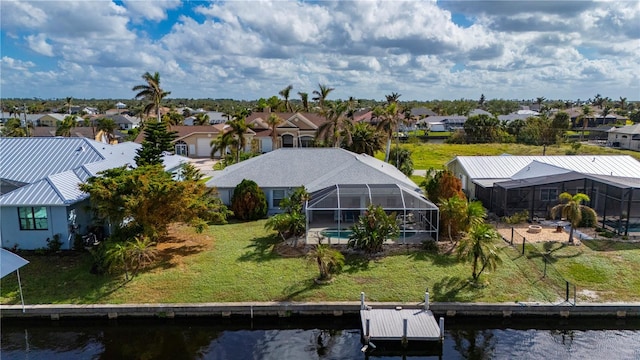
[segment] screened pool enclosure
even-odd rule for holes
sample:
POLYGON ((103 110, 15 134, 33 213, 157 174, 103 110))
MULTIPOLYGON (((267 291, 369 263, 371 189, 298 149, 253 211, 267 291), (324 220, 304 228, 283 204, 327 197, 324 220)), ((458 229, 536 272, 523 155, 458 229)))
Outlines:
POLYGON ((351 185, 333 185, 311 193, 305 209, 307 236, 306 243, 314 243, 321 238, 338 239, 342 239, 344 243, 348 237, 350 228, 366 210, 370 204, 382 206, 387 214, 395 213, 396 219, 400 229, 400 234, 396 241, 401 244, 408 243, 418 243, 425 240, 437 240, 438 234, 439 212, 438 208, 421 194, 412 189, 396 184, 353 184, 351 185))

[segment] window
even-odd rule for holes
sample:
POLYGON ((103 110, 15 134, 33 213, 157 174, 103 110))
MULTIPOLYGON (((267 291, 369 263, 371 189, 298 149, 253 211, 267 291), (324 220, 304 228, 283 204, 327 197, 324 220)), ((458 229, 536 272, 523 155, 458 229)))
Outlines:
POLYGON ((300 138, 300 146, 303 147, 313 147, 314 145, 314 141, 313 137, 305 136, 300 138))
POLYGON ((179 141, 175 143, 175 151, 176 155, 188 156, 188 151, 187 144, 183 141, 179 141))
POLYGON ((19 216, 20 228, 22 230, 48 230, 48 225, 47 212, 46 207, 18 207, 19 216))
POLYGON ((558 199, 558 190, 556 189, 541 189, 540 192, 540 200, 543 201, 553 201, 558 199))
POLYGON ((272 199, 273 207, 279 207, 280 203, 285 196, 285 191, 283 190, 273 190, 272 193, 272 199))
POLYGON ((293 147, 294 143, 293 139, 294 139, 292 135, 286 134, 284 135, 282 135, 282 147, 286 148, 290 148, 293 147))

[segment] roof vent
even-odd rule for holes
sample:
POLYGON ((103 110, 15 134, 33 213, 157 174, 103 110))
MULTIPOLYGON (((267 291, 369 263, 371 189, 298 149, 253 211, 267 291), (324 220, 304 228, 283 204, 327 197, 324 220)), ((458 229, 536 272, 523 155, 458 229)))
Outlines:
POLYGON ((77 148, 76 151, 79 152, 83 152, 85 150, 84 146, 81 146, 77 148))
POLYGON ((593 157, 592 162, 595 162, 596 161, 596 157, 593 157))

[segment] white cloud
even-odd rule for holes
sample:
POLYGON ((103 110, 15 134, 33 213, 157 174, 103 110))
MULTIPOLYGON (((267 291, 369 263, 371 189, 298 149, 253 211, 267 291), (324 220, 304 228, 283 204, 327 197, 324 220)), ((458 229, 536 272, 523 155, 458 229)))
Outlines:
POLYGON ((169 0, 165 1, 155 0, 149 0, 145 1, 139 0, 127 0, 123 1, 128 11, 130 11, 133 18, 138 21, 146 19, 154 21, 161 21, 167 19, 167 15, 166 10, 174 9, 181 6, 180 0, 169 0))
POLYGON ((26 37, 28 44, 29 48, 37 53, 48 56, 54 56, 53 48, 51 44, 47 43, 46 35, 41 33, 37 35, 30 35, 26 37))
POLYGON ((34 62, 29 61, 25 61, 17 60, 7 56, 3 56, 1 60, 0 61, 1 66, 2 64, 2 68, 6 68, 8 69, 24 71, 35 66, 34 62))

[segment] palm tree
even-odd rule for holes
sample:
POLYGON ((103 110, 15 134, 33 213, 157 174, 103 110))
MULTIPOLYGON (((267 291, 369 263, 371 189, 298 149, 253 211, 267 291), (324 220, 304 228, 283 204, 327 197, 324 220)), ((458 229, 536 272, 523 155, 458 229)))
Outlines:
POLYGON ((319 271, 319 276, 316 280, 319 282, 327 281, 331 279, 333 274, 341 269, 344 264, 344 255, 339 251, 330 247, 329 245, 323 244, 318 244, 315 248, 307 253, 306 257, 309 262, 317 264, 319 271))
POLYGON ((249 127, 246 122, 244 114, 239 114, 240 116, 235 117, 234 120, 229 121, 225 124, 231 127, 229 131, 235 139, 236 150, 235 151, 236 159, 236 163, 240 163, 240 155, 243 150, 246 146, 247 140, 245 135, 249 127))
POLYGON ((208 125, 210 119, 208 114, 204 113, 199 113, 195 115, 194 120, 194 125, 208 125))
POLYGON ((67 115, 58 125, 56 131, 56 136, 60 136, 69 137, 71 136, 71 130, 76 127, 77 123, 74 115, 67 115))
POLYGON ((414 166, 413 162, 411 158, 411 151, 408 149, 397 146, 391 149, 390 155, 390 159, 389 163, 393 165, 404 174, 409 177, 413 174, 414 166))
POLYGON ((327 144, 330 144, 335 147, 339 147, 344 136, 346 144, 351 143, 351 133, 347 130, 349 120, 346 115, 349 112, 350 102, 337 101, 329 103, 328 107, 322 109, 321 113, 327 121, 318 127, 317 136, 327 144))
POLYGON ((298 92, 298 94, 301 98, 302 105, 304 113, 309 111, 308 100, 308 93, 304 92, 298 92))
POLYGON ((578 193, 572 196, 569 192, 564 192, 559 195, 560 204, 555 206, 551 210, 551 216, 554 217, 560 212, 562 218, 567 219, 571 225, 569 236, 569 243, 573 245, 573 236, 574 230, 580 223, 582 219, 582 215, 583 211, 592 214, 593 218, 597 216, 596 212, 591 208, 583 204, 583 202, 589 202, 590 200, 589 196, 582 193, 578 193))
POLYGON ((141 76, 143 80, 145 80, 146 84, 136 85, 131 90, 139 92, 133 97, 137 99, 141 99, 146 102, 144 109, 145 114, 148 116, 151 111, 155 108, 157 113, 157 121, 161 122, 160 110, 160 106, 162 99, 169 95, 171 92, 164 91, 160 86, 160 76, 157 71, 153 75, 147 72, 141 76))
POLYGON ((620 104, 620 108, 621 110, 625 110, 626 109, 626 105, 627 99, 626 97, 622 97, 622 96, 618 99, 620 99, 619 104, 620 104))
POLYGON ((457 253, 458 259, 466 261, 471 261, 473 265, 472 276, 473 280, 477 281, 482 272, 486 269, 494 271, 501 262, 501 259, 498 254, 495 247, 494 242, 501 237, 492 226, 486 223, 482 223, 473 227, 469 233, 460 243, 457 249, 457 253))
POLYGON ((279 96, 280 95, 284 98, 285 108, 286 111, 292 112, 291 105, 289 102, 290 91, 293 89, 293 86, 290 84, 279 92, 279 96))
POLYGON ((314 90, 313 93, 315 96, 311 99, 318 102, 318 107, 319 105, 320 109, 324 109, 325 103, 325 101, 329 93, 336 89, 328 87, 327 85, 319 84, 319 90, 314 90))
POLYGON ((393 92, 390 94, 385 96, 387 103, 388 104, 397 103, 399 99, 401 96, 401 94, 393 92))
POLYGON ((384 113, 381 118, 377 125, 378 130, 383 132, 387 137, 387 143, 385 155, 385 162, 388 162, 390 153, 391 145, 391 140, 394 133, 397 133, 398 129, 398 124, 400 120, 399 109, 397 102, 392 102, 384 109, 384 113))
POLYGON ((363 153, 372 156, 378 151, 382 149, 383 143, 383 139, 380 133, 372 126, 367 123, 361 122, 353 125, 349 121, 348 126, 352 126, 351 133, 351 144, 343 144, 343 147, 348 150, 359 154, 363 153))
POLYGON ((584 105, 582 108, 582 114, 579 118, 582 120, 583 124, 582 133, 581 131, 580 141, 582 141, 587 127, 589 122, 589 118, 593 115, 593 111, 589 105, 584 105))
POLYGON ((66 100, 66 102, 67 112, 69 116, 71 113, 71 106, 73 97, 67 97, 66 100))
POLYGON ((235 149, 237 140, 234 138, 234 134, 230 131, 225 131, 227 132, 220 133, 216 138, 212 140, 210 144, 212 148, 211 153, 211 158, 214 158, 216 153, 219 151, 221 155, 220 158, 224 159, 228 148, 235 149))
POLYGON ((274 113, 271 113, 267 119, 266 121, 269 126, 271 130, 272 146, 272 150, 276 150, 278 140, 277 127, 284 122, 284 120, 274 113))
POLYGON ((538 106, 538 110, 539 112, 542 108, 542 104, 546 101, 546 98, 544 97, 539 97, 536 99, 536 103, 538 106))
POLYGON ((96 130, 98 131, 102 131, 106 137, 108 143, 111 143, 112 140, 115 139, 115 131, 117 127, 117 125, 113 119, 107 118, 101 118, 103 119, 99 119, 97 125, 96 130))

